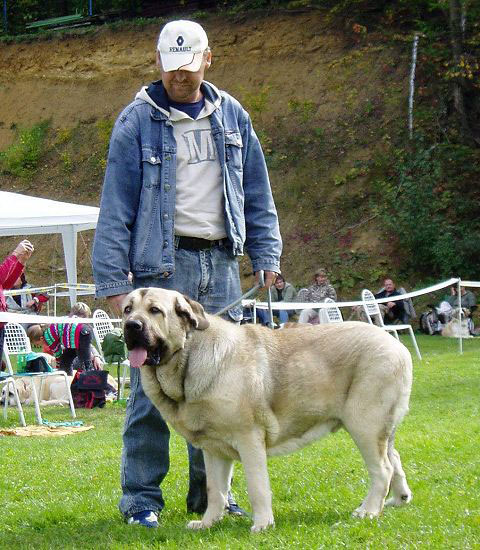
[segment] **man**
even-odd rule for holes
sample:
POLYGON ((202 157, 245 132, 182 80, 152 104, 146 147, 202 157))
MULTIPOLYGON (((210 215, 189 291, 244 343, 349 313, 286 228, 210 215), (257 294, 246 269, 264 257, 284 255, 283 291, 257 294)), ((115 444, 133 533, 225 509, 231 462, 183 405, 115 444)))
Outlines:
MULTIPOLYGON (((390 324, 397 320, 404 324, 408 324, 409 316, 406 310, 405 303, 403 300, 397 300, 382 304, 387 307, 384 318, 385 324, 390 324)), ((398 296, 402 294, 399 290, 397 290, 392 279, 386 278, 384 281, 384 289, 374 295, 376 299, 385 298, 392 296, 398 296)))
MULTIPOLYGON (((297 297, 298 301, 310 303, 311 302, 324 302, 326 298, 330 298, 336 302, 337 297, 336 292, 332 285, 329 282, 326 270, 322 268, 318 268, 314 274, 314 283, 306 289, 300 290, 297 297)), ((318 324, 320 321, 319 312, 313 309, 304 309, 300 311, 298 323, 305 323, 318 324)))
MULTIPOLYGON (((212 57, 206 33, 199 24, 189 21, 173 21, 164 26, 157 43, 157 59, 161 80, 141 89, 134 100, 119 116, 112 134, 93 252, 93 266, 97 297, 107 297, 112 309, 119 313, 123 299, 133 288, 153 286, 177 290, 200 302, 208 312, 213 313, 232 303, 242 295, 237 258, 247 249, 255 272, 264 271, 266 286, 270 286, 279 270, 281 243, 277 215, 271 192, 264 156, 248 115, 234 98, 204 80, 204 73, 211 66, 212 57), (133 275, 133 285, 128 279, 129 270, 133 275)), ((123 440, 121 513, 132 523, 152 527, 158 526, 157 515, 164 503, 159 486, 169 468, 169 432, 166 424, 143 392, 137 369, 131 369, 131 393, 127 409, 123 440)), ((206 486, 202 452, 188 445, 190 482, 187 504, 188 511, 202 513, 206 507, 206 486)), ((241 305, 229 310, 227 317, 238 322, 241 318, 241 305)))

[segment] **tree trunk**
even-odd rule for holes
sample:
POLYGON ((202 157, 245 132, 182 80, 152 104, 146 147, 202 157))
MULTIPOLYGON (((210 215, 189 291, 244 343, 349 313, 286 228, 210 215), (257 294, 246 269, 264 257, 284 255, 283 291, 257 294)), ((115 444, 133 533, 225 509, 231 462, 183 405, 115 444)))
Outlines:
MULTIPOLYGON (((462 140, 465 144, 474 145, 475 143, 469 123, 469 119, 466 104, 466 89, 467 85, 464 77, 458 77, 453 82, 453 92, 454 106, 458 116, 462 133, 462 140)), ((464 51, 463 44, 462 21, 462 9, 460 0, 449 0, 449 17, 453 62, 455 67, 459 67, 464 51)))

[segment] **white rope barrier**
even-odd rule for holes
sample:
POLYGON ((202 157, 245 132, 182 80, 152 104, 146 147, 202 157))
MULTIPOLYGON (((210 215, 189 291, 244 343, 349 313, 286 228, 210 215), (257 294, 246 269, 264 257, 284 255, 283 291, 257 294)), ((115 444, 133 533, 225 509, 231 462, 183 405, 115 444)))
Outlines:
MULTIPOLYGON (((6 312, 0 312, 0 323, 41 324, 75 323, 82 323, 93 324, 99 319, 62 316, 58 316, 26 314, 6 312)), ((379 303, 408 299, 435 292, 442 289, 456 284, 459 291, 460 286, 467 287, 480 288, 480 281, 464 281, 459 278, 451 278, 447 280, 425 288, 396 296, 392 296, 376 300, 379 303)), ((333 302, 327 303, 318 302, 313 303, 295 302, 274 302, 271 304, 272 308, 278 310, 317 309, 331 307, 351 307, 364 305, 361 300, 359 301, 333 302)), ((77 284, 73 285, 65 284, 60 284, 53 287, 41 287, 25 289, 26 291, 35 293, 46 289, 57 288, 74 288, 79 291, 85 291, 85 293, 94 293, 95 285, 91 284, 77 284)), ((249 299, 241 301, 244 307, 253 307, 255 315, 257 309, 268 309, 268 303, 249 299)), ((120 323, 122 319, 111 319, 111 323, 120 323)), ((462 354, 462 339, 461 337, 459 342, 460 350, 462 354)), ((4 294, 12 294, 12 291, 8 291, 4 294)), ((461 305, 461 295, 459 292, 460 300, 461 305)))
POLYGON ((13 289, 4 291, 4 296, 12 296, 26 294, 37 294, 48 293, 54 290, 55 286, 48 286, 44 287, 30 287, 18 289, 13 289))
MULTIPOLYGON (((383 303, 417 297, 422 295, 431 293, 456 284, 460 281, 462 286, 476 286, 480 287, 480 282, 469 285, 465 283, 471 283, 462 281, 458 278, 452 278, 447 280, 425 288, 396 296, 392 296, 375 300, 379 303, 383 303)), ((272 308, 278 310, 315 309, 333 307, 350 307, 363 305, 363 301, 350 301, 330 303, 318 302, 311 303, 299 302, 272 302, 272 308)), ((256 309, 268 309, 268 303, 254 300, 246 300, 242 302, 247 307, 252 306, 254 301, 256 309)))
POLYGON ((70 323, 87 323, 92 324, 98 320, 91 318, 60 316, 42 315, 28 314, 5 312, 0 312, 0 323, 8 323, 8 322, 24 324, 47 324, 70 323))
POLYGON ((74 284, 62 283, 53 285, 40 287, 30 287, 19 289, 14 289, 3 291, 6 296, 10 295, 10 296, 26 294, 40 294, 45 293, 52 294, 56 293, 57 296, 69 296, 69 292, 56 292, 57 289, 76 290, 78 294, 95 294, 95 285, 93 284, 80 283, 74 284))

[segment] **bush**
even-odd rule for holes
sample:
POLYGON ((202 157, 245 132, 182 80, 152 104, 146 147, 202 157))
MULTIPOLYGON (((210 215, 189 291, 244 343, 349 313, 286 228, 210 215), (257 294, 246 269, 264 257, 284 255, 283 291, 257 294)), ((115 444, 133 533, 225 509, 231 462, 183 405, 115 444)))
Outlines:
POLYGON ((28 129, 19 130, 17 141, 9 147, 4 152, 0 152, 0 169, 1 173, 18 177, 26 177, 30 175, 34 172, 45 149, 45 142, 50 122, 45 121, 35 125, 28 129))
POLYGON ((398 150, 390 174, 392 179, 380 181, 380 198, 379 212, 385 224, 396 236, 405 254, 404 265, 408 271, 427 274, 434 272, 441 276, 479 277, 480 273, 478 261, 478 243, 480 239, 480 189, 471 183, 477 181, 480 174, 480 152, 462 145, 447 143, 431 145, 419 138, 411 150, 398 150))

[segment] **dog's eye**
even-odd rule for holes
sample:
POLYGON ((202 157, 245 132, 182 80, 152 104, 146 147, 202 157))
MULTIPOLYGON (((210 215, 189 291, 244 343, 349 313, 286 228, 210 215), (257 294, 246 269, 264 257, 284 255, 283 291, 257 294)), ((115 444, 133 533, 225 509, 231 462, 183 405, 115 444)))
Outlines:
POLYGON ((128 314, 132 311, 132 307, 130 306, 126 306, 124 309, 124 313, 127 314, 128 314))
POLYGON ((162 313, 162 311, 158 308, 154 306, 153 306, 151 307, 150 307, 149 311, 151 312, 149 313, 155 314, 162 313))

